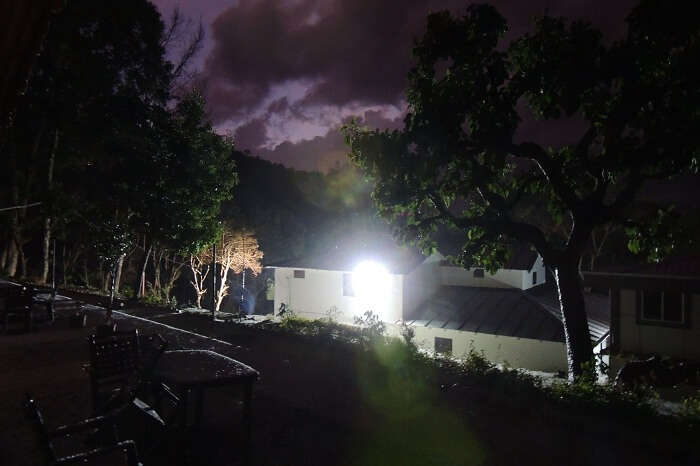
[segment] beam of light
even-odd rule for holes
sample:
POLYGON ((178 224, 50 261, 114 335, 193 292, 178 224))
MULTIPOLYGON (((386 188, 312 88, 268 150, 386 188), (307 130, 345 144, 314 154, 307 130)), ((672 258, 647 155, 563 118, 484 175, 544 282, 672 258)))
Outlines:
POLYGON ((363 261, 356 266, 353 272, 352 279, 353 289, 358 301, 360 307, 359 311, 362 312, 370 310, 382 318, 387 306, 391 283, 391 276, 385 267, 380 263, 373 261, 363 261))

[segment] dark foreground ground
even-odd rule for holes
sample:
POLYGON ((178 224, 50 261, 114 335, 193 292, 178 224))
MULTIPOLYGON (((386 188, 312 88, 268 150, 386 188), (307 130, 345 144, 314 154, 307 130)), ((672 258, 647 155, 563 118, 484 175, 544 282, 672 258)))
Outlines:
MULTIPOLYGON (((400 355, 387 350, 364 352, 353 346, 323 343, 300 337, 209 320, 201 316, 170 313, 158 310, 132 309, 125 312, 151 321, 118 315, 120 328, 138 327, 141 333, 159 332, 168 340, 170 349, 189 348, 210 349, 247 363, 260 371, 261 377, 254 390, 252 465, 599 465, 700 465, 700 432, 687 426, 653 419, 641 419, 598 410, 570 409, 537 399, 530 403, 480 383, 454 383, 439 374, 416 375, 404 372, 400 355)), ((100 319, 100 312, 93 311, 86 329, 69 329, 64 321, 30 334, 0 335, 0 465, 41 465, 36 440, 20 406, 24 392, 34 393, 52 426, 87 418, 90 412, 88 377, 82 367, 89 358, 85 338, 100 319)), ((191 464, 222 465, 241 464, 240 404, 236 393, 222 390, 209 394, 205 402, 204 426, 194 436, 191 464)), ((174 464, 181 460, 175 441, 165 442, 160 450, 143 459, 145 464, 174 464)))

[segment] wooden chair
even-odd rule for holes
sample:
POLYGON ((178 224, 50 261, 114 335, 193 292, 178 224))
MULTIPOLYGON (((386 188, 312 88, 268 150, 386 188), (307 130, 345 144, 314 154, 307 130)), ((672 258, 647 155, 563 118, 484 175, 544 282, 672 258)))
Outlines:
POLYGON ((116 433, 115 420, 114 416, 101 416, 87 419, 76 424, 61 426, 54 430, 48 430, 42 414, 32 396, 27 393, 25 403, 25 408, 29 417, 34 423, 41 445, 46 464, 53 465, 84 464, 105 464, 106 461, 110 460, 109 464, 121 464, 129 466, 140 466, 135 443, 131 440, 120 441, 116 433), (93 434, 98 430, 106 435, 107 441, 103 445, 63 456, 59 456, 55 444, 56 440, 73 436, 77 434, 93 434))
POLYGON ((103 335, 93 335, 89 338, 90 344, 90 375, 93 404, 93 412, 98 415, 122 409, 131 404, 147 415, 161 427, 165 427, 166 423, 152 405, 162 406, 162 402, 166 399, 175 406, 180 401, 168 387, 161 383, 156 384, 151 381, 151 376, 160 357, 167 347, 167 342, 158 334, 140 338, 137 330, 126 332, 116 332, 103 335))
POLYGON ((95 334, 89 337, 90 359, 89 369, 93 407, 93 413, 98 414, 108 411, 106 404, 110 399, 113 409, 115 398, 135 375, 137 371, 140 356, 138 330, 124 332, 117 332, 104 335, 95 334))
POLYGON ((26 286, 12 286, 4 289, 4 300, 5 304, 2 313, 3 328, 5 333, 8 333, 11 321, 22 321, 27 332, 31 331, 33 323, 32 318, 33 292, 31 288, 26 286))

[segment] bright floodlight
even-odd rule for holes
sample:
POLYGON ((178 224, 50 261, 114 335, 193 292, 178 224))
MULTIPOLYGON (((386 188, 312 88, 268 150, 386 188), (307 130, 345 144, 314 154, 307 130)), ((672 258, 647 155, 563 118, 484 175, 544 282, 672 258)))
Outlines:
POLYGON ((373 261, 364 261, 357 265, 352 275, 353 288, 356 296, 365 310, 371 310, 376 313, 380 314, 382 312, 390 290, 390 276, 386 268, 382 265, 373 261))

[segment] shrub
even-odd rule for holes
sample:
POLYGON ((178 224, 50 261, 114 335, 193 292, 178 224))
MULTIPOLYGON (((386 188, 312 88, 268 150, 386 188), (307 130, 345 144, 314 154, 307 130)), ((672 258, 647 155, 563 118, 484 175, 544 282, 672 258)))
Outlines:
POLYGON ((415 347, 414 339, 415 337, 415 328, 404 321, 401 321, 399 325, 400 330, 400 334, 406 344, 411 347, 415 347))
POLYGON ((360 343, 365 344, 373 344, 379 342, 383 337, 386 328, 384 323, 379 318, 379 317, 370 310, 368 310, 360 317, 355 317, 354 320, 355 325, 361 326, 360 335, 360 343))
POLYGON ((326 312, 326 320, 330 323, 332 323, 337 322, 338 317, 343 313, 335 306, 333 306, 327 311, 326 312))
POLYGON ((490 372, 497 370, 495 365, 488 360, 485 356, 483 350, 481 352, 477 352, 472 343, 470 345, 469 352, 462 362, 462 368, 465 374, 475 376, 483 376, 490 372))
POLYGON ((689 397, 682 400, 681 410, 679 414, 680 418, 691 425, 695 426, 700 425, 700 392, 698 392, 698 396, 693 397, 689 397))

